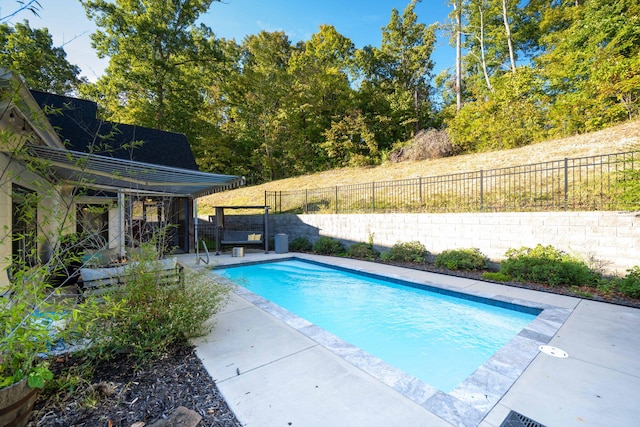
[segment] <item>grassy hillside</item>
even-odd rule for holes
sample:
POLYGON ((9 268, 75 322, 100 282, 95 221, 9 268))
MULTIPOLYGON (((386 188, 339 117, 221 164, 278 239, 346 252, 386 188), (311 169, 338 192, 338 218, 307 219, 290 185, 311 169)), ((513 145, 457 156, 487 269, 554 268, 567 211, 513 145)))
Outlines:
POLYGON ((263 205, 265 191, 280 191, 306 189, 352 184, 431 176, 436 176, 462 172, 467 172, 551 161, 565 158, 593 156, 640 149, 640 120, 636 120, 596 132, 543 142, 515 149, 458 156, 447 158, 412 162, 388 163, 375 167, 343 168, 315 174, 275 181, 264 184, 211 195, 199 199, 199 214, 204 215, 213 213, 213 206, 248 205, 263 205))

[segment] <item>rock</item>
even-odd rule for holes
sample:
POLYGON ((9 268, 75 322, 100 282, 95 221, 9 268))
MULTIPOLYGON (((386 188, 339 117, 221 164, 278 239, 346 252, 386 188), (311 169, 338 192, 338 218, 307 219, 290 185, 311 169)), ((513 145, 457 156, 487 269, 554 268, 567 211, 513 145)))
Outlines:
POLYGON ((196 412, 180 405, 167 419, 162 419, 148 425, 148 427, 196 427, 198 423, 202 420, 202 416, 201 416, 196 412))

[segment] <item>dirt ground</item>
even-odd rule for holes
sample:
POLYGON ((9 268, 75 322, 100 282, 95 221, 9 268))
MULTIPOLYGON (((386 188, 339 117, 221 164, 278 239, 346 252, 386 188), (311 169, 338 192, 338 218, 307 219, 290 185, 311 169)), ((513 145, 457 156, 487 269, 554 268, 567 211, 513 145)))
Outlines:
MULTIPOLYGON (((108 363, 103 363, 97 367, 90 383, 79 383, 72 392, 58 397, 40 393, 28 427, 142 427, 167 417, 180 405, 201 414, 202 418, 198 426, 237 427, 241 425, 220 394, 215 384, 196 355, 194 348, 186 345, 173 348, 167 354, 153 361, 146 367, 137 370, 130 358, 123 356, 108 363)), ((82 362, 77 357, 58 358, 52 366, 58 378, 66 378, 65 372, 82 362)))

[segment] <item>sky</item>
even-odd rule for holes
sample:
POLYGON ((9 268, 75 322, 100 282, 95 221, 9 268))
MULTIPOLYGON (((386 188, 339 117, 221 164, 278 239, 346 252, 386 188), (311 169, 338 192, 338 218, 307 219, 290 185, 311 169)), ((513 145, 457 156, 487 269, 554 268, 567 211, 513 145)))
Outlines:
MULTIPOLYGON (((213 2, 208 12, 199 20, 212 29, 218 38, 233 39, 240 44, 245 36, 265 31, 285 31, 292 43, 308 40, 322 24, 333 25, 340 34, 351 39, 357 49, 367 45, 380 46, 382 35, 381 28, 387 25, 394 7, 401 14, 411 0, 224 0, 220 2, 213 2)), ((32 28, 48 28, 53 38, 54 47, 63 45, 70 63, 80 66, 82 75, 94 82, 102 73, 109 59, 99 59, 91 47, 90 35, 97 29, 87 17, 78 0, 39 0, 41 7, 38 18, 25 10, 8 21, 14 23, 28 19, 32 28)), ((419 22, 427 25, 437 22, 444 23, 450 10, 446 0, 423 0, 414 8, 419 22)), ((449 43, 447 36, 439 32, 432 59, 435 63, 434 76, 444 69, 454 67, 455 54, 449 43)), ((17 2, 13 0, 0 0, 0 17, 11 13, 17 2)))

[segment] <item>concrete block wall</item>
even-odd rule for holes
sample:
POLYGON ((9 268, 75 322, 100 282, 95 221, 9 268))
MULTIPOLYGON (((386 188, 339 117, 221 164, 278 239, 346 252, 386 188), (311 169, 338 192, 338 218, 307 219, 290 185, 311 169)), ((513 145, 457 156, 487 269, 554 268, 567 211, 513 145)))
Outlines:
MULTIPOLYGON (((551 245, 588 261, 610 273, 625 274, 627 269, 640 264, 640 212, 517 212, 513 213, 417 214, 374 214, 270 215, 269 235, 284 233, 289 235, 289 240, 298 237, 306 237, 314 243, 320 236, 328 236, 343 240, 346 244, 372 241, 378 249, 387 249, 396 243, 416 240, 422 242, 431 253, 437 254, 447 249, 478 248, 490 259, 497 262, 504 258, 505 253, 509 248, 532 247, 538 244, 551 245)), ((243 218, 243 220, 255 223, 256 219, 243 218)))

